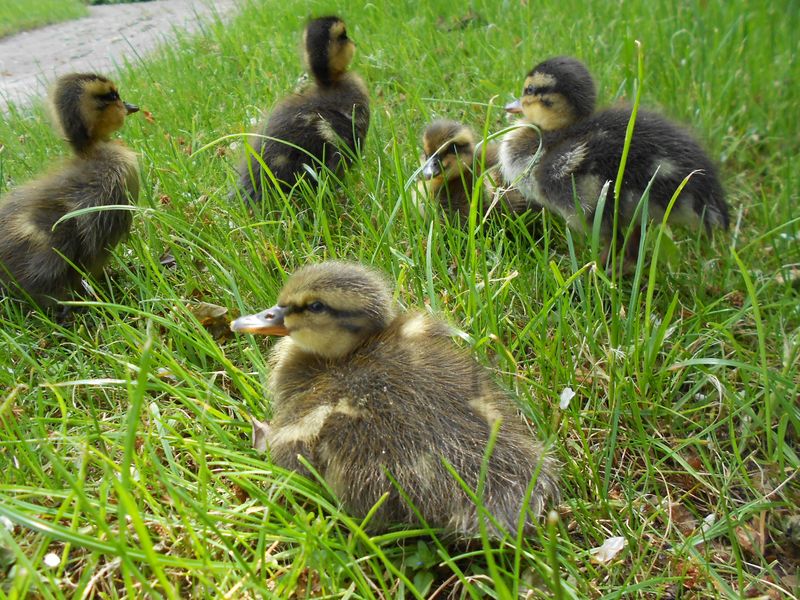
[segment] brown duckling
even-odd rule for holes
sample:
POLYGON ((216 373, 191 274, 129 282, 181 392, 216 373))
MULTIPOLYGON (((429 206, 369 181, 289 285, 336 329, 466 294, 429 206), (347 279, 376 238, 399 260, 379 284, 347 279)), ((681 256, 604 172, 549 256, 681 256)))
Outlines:
MULTIPOLYGON (((239 318, 230 325, 233 331, 285 336, 272 351, 270 385, 273 420, 262 428, 274 464, 309 475, 297 456, 303 455, 337 495, 349 513, 363 518, 385 493, 389 494, 371 521, 373 529, 383 529, 392 524, 418 525, 413 505, 426 523, 458 536, 473 536, 479 532, 479 515, 475 505, 445 465, 450 465, 473 491, 477 489, 492 428, 500 426, 486 472, 482 501, 502 529, 516 531, 523 504, 529 502, 529 513, 525 515, 526 531, 548 502, 559 498, 555 463, 534 438, 509 396, 494 382, 488 371, 453 343, 450 327, 424 313, 395 311, 391 289, 381 274, 356 263, 332 261, 304 267, 289 278, 279 294, 277 305, 261 313, 239 318), (525 494, 534 478, 531 495, 525 494)), ((488 528, 498 535, 498 529, 489 523, 488 528)))
MULTIPOLYGON (((347 70, 355 53, 355 43, 348 37, 344 22, 338 17, 330 16, 312 20, 307 25, 304 36, 305 57, 313 82, 301 91, 279 102, 266 122, 259 129, 251 141, 253 152, 261 157, 280 187, 288 193, 304 176, 313 187, 315 182, 306 177, 308 169, 317 173, 324 167, 338 174, 351 163, 363 145, 368 129, 370 116, 368 91, 362 79, 356 74, 347 70)), ((238 185, 242 197, 251 202, 262 201, 264 194, 263 185, 272 186, 270 174, 263 173, 260 163, 250 152, 239 169, 238 185)))
POLYGON ((80 283, 82 272, 97 276, 110 256, 110 250, 129 233, 132 218, 129 210, 107 210, 89 213, 65 220, 54 227, 55 223, 68 213, 80 209, 113 205, 128 205, 137 198, 139 185, 137 154, 109 138, 123 125, 126 116, 137 111, 139 107, 123 102, 114 83, 105 77, 95 74, 69 74, 58 79, 51 94, 52 113, 75 154, 65 164, 48 174, 10 191, 0 202, 0 281, 5 289, 17 295, 21 294, 43 305, 66 298, 80 283))
POLYGON ((447 210, 463 217, 468 217, 474 191, 474 184, 480 174, 484 173, 484 209, 488 210, 496 195, 501 205, 513 213, 522 213, 529 207, 524 198, 512 189, 501 189, 499 185, 498 160, 499 144, 487 142, 484 155, 483 145, 477 145, 472 129, 460 122, 446 119, 438 119, 428 125, 423 134, 423 161, 419 191, 424 196, 425 190, 447 210))
MULTIPOLYGON (((621 159, 627 127, 631 114, 631 108, 611 108, 595 112, 596 91, 592 76, 583 64, 575 58, 562 56, 549 59, 534 67, 527 75, 522 97, 505 108, 510 112, 523 113, 522 126, 505 136, 501 143, 499 158, 504 180, 516 186, 527 199, 538 203, 562 216, 571 227, 581 230, 585 223, 591 229, 599 198, 606 182, 611 182, 602 217, 602 234, 608 251, 612 235, 614 212, 613 185, 621 159), (523 126, 534 124, 539 130, 523 126), (541 142, 542 153, 536 156, 541 142)), ((693 173, 670 213, 669 222, 692 226, 703 225, 709 233, 713 227, 727 228, 729 224, 728 208, 715 166, 693 136, 681 127, 652 112, 639 111, 625 168, 619 203, 618 226, 623 234, 633 219, 641 197, 652 180, 649 192, 649 217, 661 220, 673 195, 685 177, 693 173)), ((628 258, 634 259, 638 253, 638 225, 628 245, 628 258)))

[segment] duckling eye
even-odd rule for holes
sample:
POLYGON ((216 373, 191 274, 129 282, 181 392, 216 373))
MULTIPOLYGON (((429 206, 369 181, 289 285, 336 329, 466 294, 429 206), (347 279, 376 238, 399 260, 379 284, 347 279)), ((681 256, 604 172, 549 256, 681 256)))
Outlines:
POLYGON ((112 91, 97 97, 102 101, 108 103, 115 102, 120 99, 118 92, 112 91))
POLYGON ((532 85, 528 85, 524 90, 524 95, 534 95, 536 90, 534 86, 532 85))
POLYGON ((319 301, 315 301, 306 306, 306 310, 307 310, 313 313, 319 313, 325 311, 327 307, 325 304, 319 301))

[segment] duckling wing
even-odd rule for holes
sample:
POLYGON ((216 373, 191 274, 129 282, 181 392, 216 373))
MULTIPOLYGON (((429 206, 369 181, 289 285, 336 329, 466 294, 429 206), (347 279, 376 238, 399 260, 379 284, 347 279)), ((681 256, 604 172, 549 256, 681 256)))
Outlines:
POLYGON ((129 192, 138 193, 138 173, 126 159, 116 160, 114 150, 111 156, 75 159, 59 171, 34 181, 11 192, 0 208, 0 260, 4 264, 5 279, 13 279, 29 294, 37 298, 47 296, 61 298, 80 283, 80 276, 72 265, 96 275, 107 260, 110 249, 130 230, 131 212, 123 210, 111 210, 88 213, 57 222, 72 212, 86 207, 129 204, 129 192))
MULTIPOLYGON (((623 215, 627 217, 632 214, 646 187, 650 185, 649 199, 650 217, 660 219, 666 210, 673 195, 685 178, 690 177, 670 214, 670 222, 693 226, 703 224, 709 229, 713 226, 727 228, 729 221, 728 208, 724 198, 724 191, 718 177, 715 165, 693 135, 686 128, 652 112, 640 111, 636 123, 626 166, 623 187, 624 191, 620 202, 623 215)), ((625 126, 630 115, 628 110, 609 110, 610 115, 614 115, 618 121, 625 121, 625 126)), ((616 126, 621 131, 617 135, 622 136, 622 123, 616 126)))
POLYGON ((60 242, 54 239, 52 227, 56 221, 68 211, 68 207, 56 197, 50 198, 48 187, 38 180, 10 192, 0 207, 0 280, 5 282, 5 287, 12 291, 17 286, 40 303, 47 303, 46 297, 63 298, 67 290, 79 283, 78 274, 54 249, 71 259, 76 256, 79 244, 75 234, 60 242))
POLYGON ((80 241, 80 250, 74 260, 95 274, 102 267, 108 255, 108 250, 125 238, 129 232, 132 222, 132 211, 114 207, 129 206, 138 196, 139 189, 138 172, 135 154, 117 145, 108 144, 106 148, 98 149, 91 159, 73 162, 62 176, 60 193, 64 203, 72 210, 94 207, 111 207, 106 210, 88 213, 69 219, 56 227, 54 233, 65 242, 69 236, 76 235, 80 241), (59 228, 71 222, 72 227, 66 227, 59 233, 59 228))
MULTIPOLYGON (((649 186, 649 213, 652 218, 661 218, 673 195, 685 178, 694 172, 671 213, 670 221, 693 225, 704 220, 708 224, 727 226, 728 215, 723 192, 713 164, 694 138, 681 127, 654 113, 639 111, 626 162, 619 204, 623 224, 632 218, 642 197, 649 186)), ((565 142, 549 152, 542 166, 548 198, 556 198, 563 207, 578 200, 587 220, 591 220, 603 185, 608 181, 612 186, 617 177, 631 112, 627 107, 602 111, 562 133, 565 142)), ((608 223, 613 219, 614 199, 609 195, 605 206, 604 219, 608 223)))

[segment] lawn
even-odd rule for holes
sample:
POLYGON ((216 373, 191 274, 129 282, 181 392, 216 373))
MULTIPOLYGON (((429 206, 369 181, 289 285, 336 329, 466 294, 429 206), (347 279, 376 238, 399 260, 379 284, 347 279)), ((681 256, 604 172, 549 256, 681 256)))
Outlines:
POLYGON ((84 3, 79 0, 4 0, 0 5, 0 37, 46 25, 81 17, 87 15, 87 9, 84 3))
MULTIPOLYGON (((636 596, 649 598, 798 597, 800 470, 800 215, 797 210, 800 85, 796 33, 800 27, 800 4, 787 0, 767 4, 732 2, 476 2, 312 3, 302 5, 251 0, 232 24, 210 23, 197 38, 182 39, 116 77, 124 98, 148 112, 132 116, 120 136, 141 155, 143 189, 131 232, 69 326, 3 298, 0 309, 0 598, 128 597, 567 598, 636 596), (563 502, 536 537, 447 547, 434 530, 369 534, 343 512, 323 485, 284 473, 250 449, 250 419, 271 415, 264 389, 270 341, 248 336, 231 337, 199 312, 203 302, 227 308, 227 318, 271 306, 287 274, 300 265, 332 256, 379 265, 397 284, 397 302, 433 311, 465 331, 479 360, 493 369, 562 465, 563 502), (732 229, 714 238, 651 226, 637 274, 620 280, 595 267, 592 245, 548 214, 456 228, 431 209, 422 217, 410 201, 423 126, 436 115, 461 119, 491 134, 509 123, 499 106, 520 93, 524 75, 537 61, 560 53, 583 59, 597 78, 601 106, 636 100, 694 128, 720 166, 732 211, 732 229), (227 199, 245 133, 301 76, 299 41, 306 16, 331 12, 342 15, 358 48, 354 64, 372 91, 372 121, 363 160, 341 182, 288 202, 277 194, 258 218, 227 199), (590 552, 614 536, 624 538, 624 549, 604 563, 590 552), (577 393, 565 407, 560 396, 567 386, 577 393)), ((13 108, 0 123, 0 193, 34 176, 66 153, 40 108, 13 108)))

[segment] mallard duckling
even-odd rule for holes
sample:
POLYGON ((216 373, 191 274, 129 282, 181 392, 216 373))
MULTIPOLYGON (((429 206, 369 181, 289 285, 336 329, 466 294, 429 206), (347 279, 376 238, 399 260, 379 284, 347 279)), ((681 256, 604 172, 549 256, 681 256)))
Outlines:
MULTIPOLYGON (((516 186, 525 197, 542 205, 562 216, 571 227, 581 230, 586 222, 591 229, 599 198, 605 182, 611 182, 602 217, 602 232, 606 245, 605 256, 611 241, 614 215, 613 182, 617 175, 631 112, 631 108, 612 108, 595 112, 596 91, 592 75, 578 59, 563 56, 549 59, 534 67, 526 77, 522 98, 506 106, 508 112, 523 113, 522 127, 506 135, 502 141, 499 155, 504 180, 516 186), (542 132, 537 131, 525 124, 535 125, 542 132), (536 157, 540 142, 542 153, 536 157)), ((692 175, 670 213, 669 222, 694 226, 703 224, 709 233, 713 227, 727 228, 729 223, 728 208, 715 166, 692 135, 679 126, 652 112, 639 110, 627 159, 619 204, 618 224, 622 233, 632 221, 640 199, 652 180, 649 196, 649 217, 661 220, 674 193, 686 176, 692 175)), ((638 252, 639 227, 635 227, 628 248, 629 258, 635 258, 638 252)))
POLYGON ((51 95, 52 113, 75 154, 70 160, 49 174, 10 191, 0 203, 0 281, 7 290, 19 291, 42 306, 64 298, 80 284, 81 272, 97 275, 108 260, 111 249, 129 233, 132 214, 127 210, 108 210, 89 213, 65 220, 54 227, 55 223, 66 214, 79 209, 112 205, 126 205, 137 198, 139 185, 137 154, 110 139, 111 134, 121 128, 127 115, 138 111, 138 107, 122 101, 114 83, 101 75, 80 73, 63 76, 56 82, 51 95))
MULTIPOLYGON (((307 25, 304 36, 305 60, 314 81, 304 89, 279 102, 268 119, 251 141, 253 152, 261 157, 283 190, 288 193, 309 169, 319 173, 321 165, 338 174, 350 164, 363 145, 368 130, 370 113, 368 92, 363 81, 357 74, 347 71, 355 52, 355 43, 348 37, 344 22, 335 15, 312 20, 307 25)), ((249 153, 239 170, 239 190, 247 201, 261 201, 264 195, 263 184, 270 185, 271 177, 262 171, 261 163, 249 153)), ((308 180, 313 187, 316 182, 308 180)))
MULTIPOLYGON (((476 507, 445 465, 450 465, 473 491, 477 489, 492 428, 501 423, 488 464, 482 501, 504 529, 515 531, 523 504, 528 500, 531 513, 540 516, 547 501, 559 498, 555 465, 535 440, 506 393, 497 386, 487 371, 453 343, 449 327, 423 313, 396 313, 390 288, 381 274, 359 264, 333 261, 305 267, 290 277, 280 293, 277 305, 259 314, 239 318, 231 324, 233 331, 285 336, 272 351, 270 383, 273 417, 265 434, 273 464, 309 475, 297 456, 304 456, 342 501, 347 512, 363 518, 386 492, 390 495, 373 516, 373 528, 381 529, 391 524, 418 524, 413 506, 425 522, 461 537, 479 533, 479 518, 476 507), (530 498, 525 492, 535 477, 530 498)), ((526 529, 532 526, 531 515, 526 516, 526 529)))
POLYGON ((428 125, 423 134, 423 165, 420 174, 420 193, 424 195, 426 187, 431 196, 450 212, 464 217, 468 216, 474 192, 474 183, 480 174, 484 173, 485 209, 490 209, 490 203, 497 194, 499 202, 511 212, 517 213, 524 212, 528 207, 524 198, 513 190, 499 190, 497 173, 499 144, 493 143, 485 144, 485 156, 481 146, 476 145, 474 133, 469 127, 457 121, 442 119, 438 119, 428 125))

